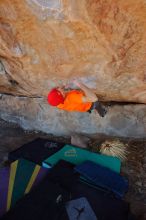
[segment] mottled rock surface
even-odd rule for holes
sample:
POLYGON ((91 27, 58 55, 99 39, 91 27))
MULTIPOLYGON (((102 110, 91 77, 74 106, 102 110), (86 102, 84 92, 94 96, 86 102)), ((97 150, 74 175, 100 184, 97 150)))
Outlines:
POLYGON ((30 129, 37 129, 49 133, 65 135, 73 131, 92 134, 97 132, 114 135, 127 136, 145 137, 146 109, 145 105, 114 106, 103 120, 94 114, 66 113, 52 108, 45 102, 48 91, 54 86, 70 82, 75 77, 79 79, 91 88, 95 90, 100 99, 104 101, 134 102, 146 104, 146 14, 146 0, 83 0, 81 1, 63 0, 2 0, 0 2, 0 93, 10 95, 1 97, 0 104, 0 117, 12 121, 16 121, 25 128, 30 129))
POLYGON ((70 135, 74 133, 88 134, 92 134, 101 133, 108 135, 126 137, 146 137, 146 105, 142 104, 137 105, 133 104, 129 105, 117 105, 109 107, 109 111, 103 119, 95 112, 90 113, 92 114, 87 113, 65 112, 57 109, 48 105, 46 100, 41 98, 35 98, 15 97, 7 95, 2 95, 0 101, 0 114, 1 118, 7 121, 18 123, 22 127, 27 130, 36 130, 45 132, 50 134, 59 135, 70 135))
POLYGON ((44 96, 51 87, 60 83, 65 82, 75 77, 81 78, 82 81, 87 83, 90 87, 95 89, 97 93, 101 98, 106 100, 129 101, 146 103, 146 64, 145 60, 146 54, 146 0, 84 0, 80 1, 64 0, 1 0, 0 3, 0 66, 0 92, 33 96, 44 96))

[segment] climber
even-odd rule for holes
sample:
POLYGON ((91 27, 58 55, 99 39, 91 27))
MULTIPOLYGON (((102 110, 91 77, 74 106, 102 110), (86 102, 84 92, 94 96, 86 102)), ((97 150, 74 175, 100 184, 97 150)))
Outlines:
POLYGON ((74 81, 75 85, 81 89, 79 90, 72 90, 68 91, 64 88, 66 87, 60 87, 54 88, 49 92, 48 97, 48 102, 51 106, 55 106, 60 109, 68 111, 88 112, 91 113, 92 109, 93 110, 97 111, 100 116, 103 117, 104 117, 107 112, 105 106, 98 101, 98 98, 94 92, 82 83, 79 82, 75 80, 74 81))

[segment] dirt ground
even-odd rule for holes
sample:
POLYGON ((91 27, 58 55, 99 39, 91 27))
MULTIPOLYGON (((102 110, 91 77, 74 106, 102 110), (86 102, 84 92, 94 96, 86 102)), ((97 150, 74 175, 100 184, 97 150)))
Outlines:
MULTIPOLYGON (((139 220, 143 220, 146 219, 146 139, 125 139, 121 138, 122 142, 128 143, 128 157, 126 161, 122 163, 122 171, 121 169, 122 174, 128 178, 129 182, 129 190, 125 198, 130 204, 132 212, 137 216, 139 220)), ((40 132, 39 133, 34 131, 32 132, 25 131, 15 124, 8 123, 0 119, 0 140, 1 138, 0 145, 0 166, 4 166, 5 163, 3 162, 7 160, 8 151, 9 152, 34 139, 40 137, 44 138, 48 138, 52 140, 62 141, 70 144, 70 138, 66 137, 54 137, 51 135, 44 134, 40 132)), ((106 139, 112 137, 106 137, 103 135, 94 135, 90 140, 90 148, 96 151, 96 148, 106 139)))

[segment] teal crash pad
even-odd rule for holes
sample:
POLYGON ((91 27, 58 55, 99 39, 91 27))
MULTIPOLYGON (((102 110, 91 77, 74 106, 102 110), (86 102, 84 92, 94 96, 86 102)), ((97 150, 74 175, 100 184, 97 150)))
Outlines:
POLYGON ((76 165, 78 165, 88 160, 101 165, 110 169, 116 172, 120 173, 121 163, 121 162, 118 158, 110 156, 108 156, 92 152, 70 145, 65 145, 63 148, 56 153, 49 157, 43 162, 43 166, 47 168, 49 168, 56 164, 59 160, 64 160, 72 163, 76 165))

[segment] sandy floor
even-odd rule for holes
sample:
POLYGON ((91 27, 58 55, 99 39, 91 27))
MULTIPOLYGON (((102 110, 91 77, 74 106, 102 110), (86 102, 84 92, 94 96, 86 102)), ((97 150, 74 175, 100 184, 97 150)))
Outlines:
MULTIPOLYGON (((127 161, 122 164, 122 172, 129 180, 129 190, 127 194, 125 199, 130 202, 131 208, 133 213, 134 213, 142 220, 146 219, 146 140, 141 139, 137 140, 129 139, 123 139, 123 141, 129 145, 128 150, 129 153, 127 161)), ((41 133, 32 132, 28 132, 24 131, 16 125, 7 123, 0 119, 0 136, 1 140, 0 145, 1 143, 0 152, 0 165, 2 166, 4 165, 3 161, 7 160, 7 155, 10 151, 19 147, 23 144, 28 142, 38 137, 48 138, 54 140, 65 141, 70 144, 70 138, 65 138, 59 137, 57 138, 50 135, 46 135, 41 133)), ((91 139, 90 146, 93 150, 107 137, 100 135, 95 136, 91 139)))

